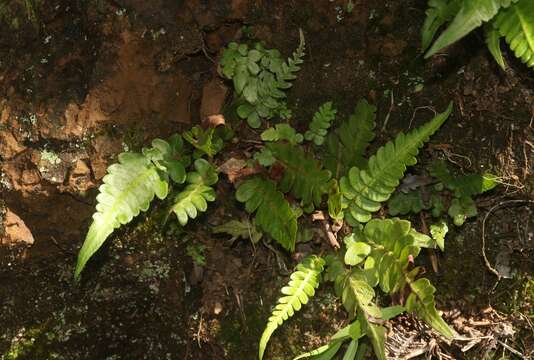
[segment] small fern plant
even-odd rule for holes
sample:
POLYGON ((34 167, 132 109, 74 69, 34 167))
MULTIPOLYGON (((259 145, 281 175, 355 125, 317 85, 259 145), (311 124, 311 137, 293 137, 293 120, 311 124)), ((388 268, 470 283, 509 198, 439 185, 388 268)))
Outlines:
POLYGON ((504 69, 506 67, 499 42, 503 37, 516 57, 529 67, 534 67, 534 34, 532 30, 534 26, 534 3, 530 0, 428 0, 427 16, 422 29, 422 45, 423 51, 427 51, 425 57, 430 57, 445 47, 461 39, 477 27, 484 26, 486 43, 490 52, 498 64, 504 69), (431 43, 439 29, 446 23, 450 23, 433 44, 431 43))
POLYGON ((289 118, 290 112, 285 101, 286 95, 285 91, 292 86, 291 82, 296 78, 296 74, 300 69, 305 53, 305 42, 303 34, 300 30, 300 44, 291 57, 284 61, 280 52, 275 49, 266 49, 260 42, 251 47, 245 44, 230 43, 224 52, 220 61, 220 73, 226 78, 232 80, 235 92, 235 101, 237 105, 237 114, 241 119, 245 119, 251 128, 260 128, 262 119, 270 120, 276 117, 289 118))
POLYGON ((175 134, 167 141, 159 139, 153 139, 151 148, 144 148, 141 153, 131 152, 121 153, 118 157, 118 162, 108 167, 107 174, 104 178, 97 197, 96 211, 82 246, 79 252, 74 276, 76 281, 80 280, 81 273, 89 260, 103 244, 115 229, 130 222, 141 212, 147 211, 154 197, 164 200, 169 194, 172 186, 178 188, 187 182, 187 186, 180 190, 172 192, 176 194, 171 211, 175 213, 181 225, 185 225, 189 219, 196 218, 199 212, 207 211, 207 203, 215 200, 215 191, 211 186, 217 182, 218 178, 215 168, 207 161, 200 158, 194 161, 193 170, 187 171, 191 163, 190 157, 191 149, 186 148, 181 135, 175 134))
MULTIPOLYGON (((415 164, 418 151, 440 127, 452 112, 452 106, 421 127, 406 134, 401 133, 392 141, 379 148, 368 160, 365 155, 368 146, 374 138, 375 114, 376 108, 363 99, 356 106, 355 114, 343 122, 333 132, 320 134, 326 141, 317 143, 315 134, 304 138, 314 144, 306 149, 287 140, 266 142, 265 147, 274 158, 265 173, 244 181, 238 186, 237 199, 245 204, 245 208, 250 214, 263 205, 268 192, 276 192, 279 204, 266 206, 256 217, 256 225, 276 240, 281 238, 286 249, 293 249, 297 225, 296 210, 282 195, 288 194, 298 202, 298 206, 307 211, 322 207, 324 199, 328 194, 328 212, 334 222, 343 220, 354 229, 352 235, 346 237, 341 251, 322 257, 312 256, 299 264, 288 285, 282 289, 283 296, 270 317, 259 344, 259 359, 263 358, 269 338, 280 325, 306 304, 323 278, 334 283, 335 290, 350 316, 352 323, 333 337, 331 343, 296 358, 319 356, 330 360, 345 341, 350 341, 346 355, 353 359, 358 350, 364 352, 358 345, 365 336, 371 344, 378 359, 385 359, 385 328, 376 322, 391 318, 405 311, 416 314, 444 336, 451 338, 455 335, 435 309, 433 294, 435 290, 428 280, 418 277, 419 268, 413 266, 413 261, 422 248, 436 247, 434 239, 413 229, 409 221, 397 219, 373 219, 373 215, 388 201, 404 176, 407 167, 415 164), (404 304, 381 309, 376 303, 376 286, 385 294, 392 295, 409 288, 410 294, 404 304), (322 154, 323 160, 333 162, 326 170, 314 152, 322 154), (289 223, 277 219, 283 208, 289 218, 289 223), (292 224, 287 232, 288 223, 292 224)), ((322 106, 315 118, 323 115, 326 106, 322 106)), ((331 113, 333 108, 329 103, 328 108, 331 113)))

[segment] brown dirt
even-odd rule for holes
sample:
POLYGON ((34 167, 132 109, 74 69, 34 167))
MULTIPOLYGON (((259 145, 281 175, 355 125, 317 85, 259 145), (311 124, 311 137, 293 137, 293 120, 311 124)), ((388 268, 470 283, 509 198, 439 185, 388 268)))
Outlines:
MULTIPOLYGON (((504 74, 492 60, 475 34, 449 49, 447 54, 424 61, 418 51, 425 5, 418 1, 356 1, 352 14, 345 11, 346 1, 198 1, 103 1, 72 2, 56 0, 46 3, 36 2, 37 21, 28 23, 23 8, 14 0, 9 18, 0 15, 0 25, 12 30, 0 32, 0 208, 4 225, 0 250, 0 354, 5 354, 16 343, 32 342, 19 358, 102 359, 240 359, 253 357, 262 328, 280 287, 287 279, 271 250, 241 242, 231 246, 208 232, 209 225, 218 224, 236 211, 229 183, 218 184, 218 201, 198 225, 183 230, 161 226, 161 205, 117 233, 89 267, 85 283, 76 288, 71 281, 74 262, 93 212, 97 185, 118 153, 127 148, 136 150, 156 137, 166 137, 221 112, 228 90, 217 74, 216 59, 227 42, 252 36, 289 55, 298 42, 298 27, 306 33, 307 53, 305 64, 288 98, 298 127, 304 128, 319 105, 328 100, 336 101, 342 116, 348 115, 359 97, 366 97, 377 104, 380 142, 429 118, 434 109, 441 110, 453 99, 456 111, 433 141, 439 145, 422 154, 423 163, 432 158, 446 158, 464 171, 490 170, 503 176, 506 184, 480 201, 482 215, 500 201, 513 198, 534 199, 534 98, 532 73, 508 55, 509 70, 504 74), (205 245, 206 267, 195 265, 184 249, 191 244, 205 245), (14 19, 20 19, 18 29, 12 28, 14 19)), ((510 307, 512 293, 521 294, 525 285, 516 279, 504 280, 497 286, 480 258, 480 217, 450 235, 445 255, 439 255, 441 271, 433 276, 440 293, 440 308, 462 310, 463 316, 479 316, 489 305, 516 317, 529 311, 519 300, 510 307)), ((319 344, 341 325, 342 313, 327 291, 320 291, 318 299, 272 341, 272 358, 283 359, 319 344)), ((532 263, 534 222, 529 207, 505 208, 491 216, 488 250, 492 262, 503 249, 509 252, 518 275, 532 277, 532 263)), ((243 150, 235 149, 234 157, 243 158, 243 150)), ((282 257, 289 265, 293 259, 282 257)))

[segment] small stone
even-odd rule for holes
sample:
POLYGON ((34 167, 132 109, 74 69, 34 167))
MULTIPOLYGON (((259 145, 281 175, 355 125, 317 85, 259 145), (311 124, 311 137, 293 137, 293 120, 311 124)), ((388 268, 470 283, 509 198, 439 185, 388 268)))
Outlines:
POLYGON ((3 233, 0 233, 0 244, 4 246, 24 245, 29 246, 34 243, 34 239, 32 233, 21 218, 9 209, 6 209, 6 212, 4 216, 3 227, 3 233))

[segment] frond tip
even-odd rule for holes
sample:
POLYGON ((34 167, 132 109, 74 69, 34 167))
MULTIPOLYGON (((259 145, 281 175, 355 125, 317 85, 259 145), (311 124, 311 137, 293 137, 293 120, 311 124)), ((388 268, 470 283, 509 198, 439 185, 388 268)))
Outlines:
POLYGON ((260 340, 259 347, 259 359, 262 359, 268 342, 271 336, 278 327, 285 321, 301 309, 302 305, 308 304, 309 299, 315 295, 315 289, 319 286, 320 280, 320 276, 324 268, 325 260, 319 257, 314 255, 303 260, 297 267, 295 272, 291 274, 289 284, 282 288, 281 292, 285 295, 278 300, 278 303, 274 309, 260 340))

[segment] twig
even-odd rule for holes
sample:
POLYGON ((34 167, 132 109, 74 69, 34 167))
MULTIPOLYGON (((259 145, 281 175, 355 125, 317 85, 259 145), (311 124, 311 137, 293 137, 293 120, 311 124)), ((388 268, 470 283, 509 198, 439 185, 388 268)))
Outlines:
POLYGON ((496 341, 502 346, 509 351, 514 354, 520 357, 521 358, 526 359, 525 355, 524 355, 520 352, 519 351, 514 349, 505 343, 497 339, 496 341))
POLYGON ((381 130, 383 132, 385 131, 392 111, 393 111, 394 105, 394 95, 393 90, 391 90, 390 97, 390 106, 387 113, 382 127, 381 130))
POLYGON ((503 276, 492 266, 487 257, 485 249, 485 225, 488 218, 495 210, 503 206, 511 204, 518 205, 523 205, 534 204, 534 200, 506 200, 508 201, 503 201, 492 207, 486 214, 483 220, 482 227, 482 249, 481 249, 486 268, 492 273, 497 276, 499 281, 503 276))

